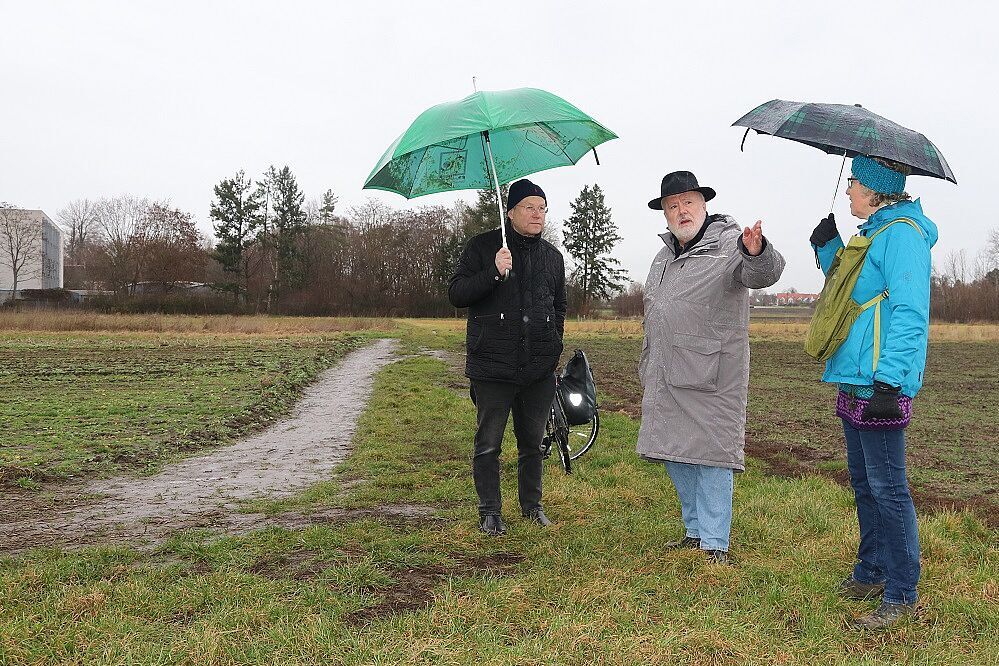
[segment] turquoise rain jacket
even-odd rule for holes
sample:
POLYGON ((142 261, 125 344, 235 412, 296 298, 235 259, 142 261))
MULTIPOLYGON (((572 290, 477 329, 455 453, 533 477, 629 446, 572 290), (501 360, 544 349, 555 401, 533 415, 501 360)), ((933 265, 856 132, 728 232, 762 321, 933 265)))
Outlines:
MULTIPOLYGON (((879 209, 858 229, 861 235, 867 236, 893 220, 904 217, 913 220, 924 233, 920 234, 910 225, 901 221, 875 237, 869 249, 852 295, 856 302, 865 303, 887 289, 890 296, 881 302, 880 353, 876 371, 873 370, 874 324, 875 307, 871 307, 861 313, 840 348, 827 360, 822 380, 826 382, 868 386, 876 380, 899 387, 904 395, 914 397, 922 385, 926 356, 930 307, 929 300, 931 265, 930 250, 939 237, 936 225, 924 215, 919 201, 904 201, 879 209)), ((828 272, 838 249, 845 245, 838 235, 821 247, 813 246, 824 274, 828 272)))

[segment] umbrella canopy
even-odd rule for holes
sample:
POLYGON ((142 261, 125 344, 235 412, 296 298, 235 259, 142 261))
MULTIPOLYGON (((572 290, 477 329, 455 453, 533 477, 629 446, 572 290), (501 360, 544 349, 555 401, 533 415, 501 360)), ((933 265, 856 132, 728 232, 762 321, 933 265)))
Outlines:
POLYGON ((871 157, 880 157, 909 166, 914 174, 940 178, 956 183, 954 175, 944 157, 932 142, 923 135, 893 122, 858 105, 807 103, 775 99, 760 105, 732 124, 740 126, 762 133, 789 139, 812 146, 831 154, 853 157, 859 154, 871 157))
POLYGON ((618 136, 560 97, 539 89, 522 88, 505 91, 479 91, 459 101, 441 104, 424 111, 385 152, 365 182, 364 188, 391 191, 408 198, 444 191, 490 188, 547 169, 574 164, 596 146, 618 136), (495 174, 490 166, 490 148, 495 160, 495 174))

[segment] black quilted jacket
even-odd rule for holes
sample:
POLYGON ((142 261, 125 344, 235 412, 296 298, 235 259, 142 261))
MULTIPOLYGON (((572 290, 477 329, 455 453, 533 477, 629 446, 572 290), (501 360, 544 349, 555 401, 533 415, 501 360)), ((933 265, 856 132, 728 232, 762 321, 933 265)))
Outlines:
POLYGON ((523 237, 507 225, 507 236, 513 258, 512 274, 507 281, 500 281, 494 258, 502 244, 499 229, 474 236, 467 244, 449 286, 449 300, 456 307, 468 307, 466 342, 466 376, 474 380, 509 382, 523 385, 533 382, 554 371, 563 348, 562 342, 566 307, 565 274, 563 255, 552 245, 539 237, 523 237))

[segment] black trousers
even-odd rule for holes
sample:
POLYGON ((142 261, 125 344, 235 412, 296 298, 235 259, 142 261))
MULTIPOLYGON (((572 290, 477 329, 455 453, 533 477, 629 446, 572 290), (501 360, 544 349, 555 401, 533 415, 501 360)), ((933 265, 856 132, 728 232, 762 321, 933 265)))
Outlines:
POLYGON ((522 513, 526 514, 541 507, 542 485, 542 461, 540 446, 554 397, 555 383, 553 374, 534 383, 523 386, 507 383, 472 380, 470 392, 477 409, 477 424, 473 452, 473 477, 479 501, 478 507, 480 516, 501 514, 500 467, 501 446, 506 426, 511 410, 518 450, 518 494, 522 513))

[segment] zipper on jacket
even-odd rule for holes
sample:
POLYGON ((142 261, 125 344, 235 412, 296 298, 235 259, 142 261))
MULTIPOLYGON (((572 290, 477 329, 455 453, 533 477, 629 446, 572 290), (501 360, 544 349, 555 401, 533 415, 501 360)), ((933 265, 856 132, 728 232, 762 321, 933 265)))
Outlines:
MULTIPOLYGON (((675 263, 679 259, 675 258, 673 262, 668 262, 664 267, 660 278, 659 285, 661 285, 664 278, 666 269, 672 264, 670 263, 675 263)), ((682 270, 685 264, 681 264, 677 269, 678 272, 682 270)))

